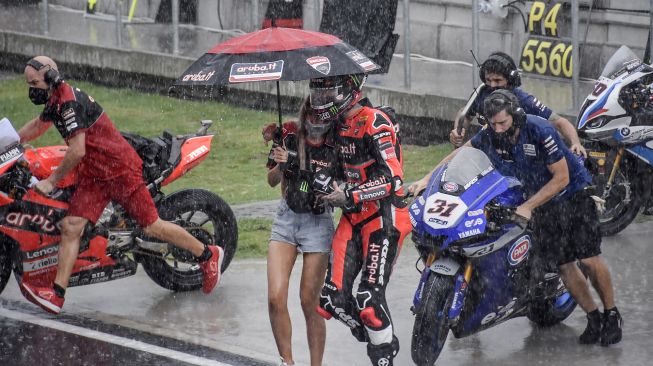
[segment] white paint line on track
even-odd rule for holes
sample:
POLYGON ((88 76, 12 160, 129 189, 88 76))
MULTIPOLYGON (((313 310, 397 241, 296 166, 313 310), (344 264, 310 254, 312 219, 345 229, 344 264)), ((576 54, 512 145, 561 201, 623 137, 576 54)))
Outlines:
POLYGON ((148 353, 199 366, 207 365, 214 366, 233 366, 233 365, 210 359, 200 357, 150 344, 135 340, 125 338, 60 322, 55 320, 39 318, 39 317, 10 310, 0 307, 0 316, 19 321, 33 324, 84 337, 98 340, 104 342, 148 353))

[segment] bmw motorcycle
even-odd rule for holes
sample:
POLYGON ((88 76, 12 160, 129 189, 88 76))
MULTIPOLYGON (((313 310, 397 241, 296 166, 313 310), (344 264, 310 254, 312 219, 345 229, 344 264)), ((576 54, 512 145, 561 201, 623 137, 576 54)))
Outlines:
POLYGON ((614 53, 605 66, 592 92, 585 100, 579 112, 577 130, 588 151, 587 165, 593 177, 593 184, 596 188, 595 194, 605 200, 604 209, 600 216, 602 235, 612 235, 619 232, 632 222, 648 199, 653 181, 653 67, 644 63, 626 46, 622 46, 614 53))
MULTIPOLYGON (((61 162, 66 151, 67 146, 54 146, 34 148, 20 146, 18 135, 7 118, 0 121, 0 293, 5 287, 13 270, 17 281, 25 281, 39 287, 51 286, 56 275, 60 235, 58 223, 66 214, 69 200, 74 189, 77 177, 73 172, 59 182, 56 189, 47 197, 37 193, 32 187, 38 180, 47 178, 61 162)), ((213 121, 203 121, 198 133, 175 136, 167 132, 153 139, 131 134, 122 134, 136 150, 143 161, 143 176, 162 219, 176 223, 206 245, 219 245, 225 250, 221 271, 225 271, 234 255, 237 244, 237 224, 231 208, 216 194, 202 189, 184 189, 165 196, 160 188, 177 179, 201 163, 209 155, 213 134, 206 133, 213 121)), ((110 203, 96 224, 86 226, 80 245, 80 252, 74 267, 69 286, 77 286, 104 282, 134 275, 140 262, 149 277, 160 286, 173 291, 189 291, 201 288, 203 275, 201 269, 191 253, 145 235, 135 222, 126 215, 122 207, 110 203)))
POLYGON ((422 195, 416 198, 410 209, 410 217, 414 228, 412 236, 424 267, 414 296, 412 310, 415 315, 411 347, 412 360, 419 366, 433 365, 439 357, 450 330, 456 338, 468 336, 516 317, 524 316, 541 326, 550 326, 565 320, 576 308, 576 303, 563 285, 555 264, 538 254, 538 248, 525 224, 517 224, 513 218, 515 208, 525 200, 518 179, 501 175, 482 151, 468 147, 462 147, 457 155, 448 163, 435 171, 422 195))

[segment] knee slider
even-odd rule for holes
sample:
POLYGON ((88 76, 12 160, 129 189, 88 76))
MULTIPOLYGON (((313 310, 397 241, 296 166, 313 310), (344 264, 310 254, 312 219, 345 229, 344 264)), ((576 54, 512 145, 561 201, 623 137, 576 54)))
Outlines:
POLYGON ((357 293, 356 300, 362 322, 369 328, 377 329, 381 328, 385 325, 389 325, 389 319, 384 309, 386 306, 384 290, 380 287, 361 284, 357 293))
POLYGON ((351 297, 348 298, 344 292, 338 290, 336 286, 331 283, 327 282, 324 286, 320 295, 318 313, 327 319, 330 319, 332 315, 344 323, 351 328, 356 327, 360 325, 356 317, 353 313, 353 307, 351 297))

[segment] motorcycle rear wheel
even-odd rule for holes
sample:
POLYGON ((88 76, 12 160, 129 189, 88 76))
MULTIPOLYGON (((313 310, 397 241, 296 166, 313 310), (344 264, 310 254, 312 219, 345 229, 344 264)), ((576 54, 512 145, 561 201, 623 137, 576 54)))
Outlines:
MULTIPOLYGON (((228 204, 215 194, 209 191, 196 189, 175 192, 163 200, 159 206, 159 214, 162 219, 179 223, 201 241, 203 236, 210 235, 211 245, 216 245, 222 247, 224 251, 224 258, 222 263, 221 272, 224 273, 229 265, 236 251, 238 234, 236 218, 228 204)), ((193 291, 201 288, 203 275, 198 264, 190 262, 192 255, 185 251, 173 248, 162 257, 155 255, 146 255, 135 253, 135 257, 142 265, 147 275, 157 284, 167 289, 180 292, 187 291, 193 291)))
POLYGON ((416 315, 413 329, 411 347, 411 355, 414 362, 419 366, 429 366, 434 365, 441 352, 450 330, 450 326, 448 316, 448 310, 451 306, 454 288, 454 277, 450 276, 444 276, 432 273, 424 286, 421 303, 416 310, 416 315))

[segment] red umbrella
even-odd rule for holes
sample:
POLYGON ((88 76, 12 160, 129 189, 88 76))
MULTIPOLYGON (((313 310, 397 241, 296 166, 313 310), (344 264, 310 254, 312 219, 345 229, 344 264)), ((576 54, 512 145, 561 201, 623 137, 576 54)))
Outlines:
POLYGON ((281 105, 279 87, 279 80, 298 81, 331 76, 366 73, 380 68, 360 51, 335 36, 319 32, 275 26, 233 38, 217 45, 197 60, 175 81, 174 85, 182 86, 205 85, 220 85, 253 81, 277 81, 277 101, 279 112, 279 124, 281 124, 281 105))

